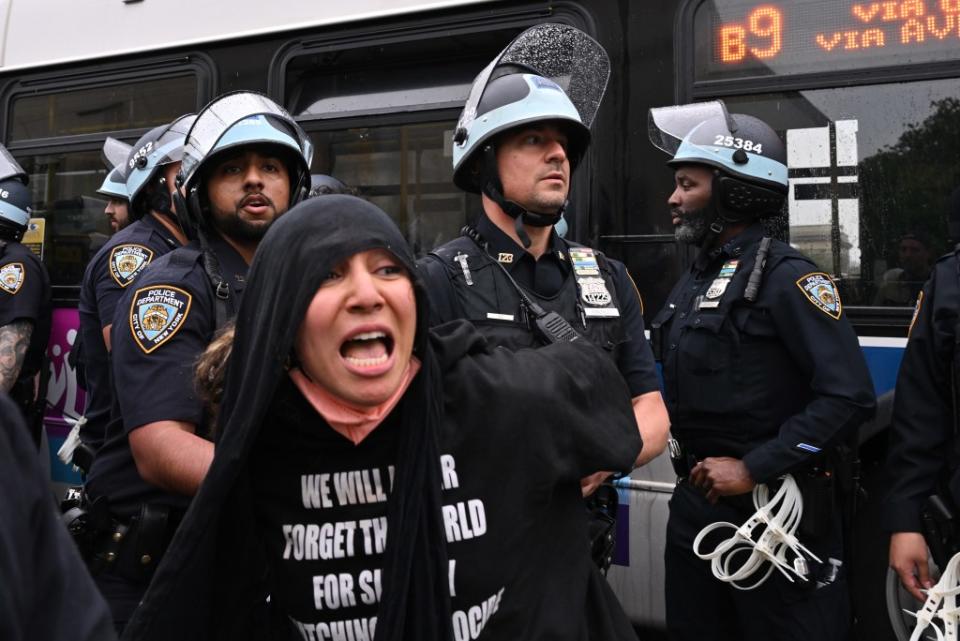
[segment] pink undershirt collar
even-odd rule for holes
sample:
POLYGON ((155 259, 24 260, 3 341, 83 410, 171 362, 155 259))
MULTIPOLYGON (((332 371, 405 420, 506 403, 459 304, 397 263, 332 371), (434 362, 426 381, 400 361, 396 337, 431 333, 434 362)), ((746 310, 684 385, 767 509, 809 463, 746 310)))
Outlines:
POLYGON ((398 389, 387 401, 375 407, 369 408, 359 408, 348 405, 311 380, 298 368, 289 370, 290 378, 306 399, 334 430, 358 446, 389 414, 400 400, 420 368, 420 362, 412 355, 398 389))

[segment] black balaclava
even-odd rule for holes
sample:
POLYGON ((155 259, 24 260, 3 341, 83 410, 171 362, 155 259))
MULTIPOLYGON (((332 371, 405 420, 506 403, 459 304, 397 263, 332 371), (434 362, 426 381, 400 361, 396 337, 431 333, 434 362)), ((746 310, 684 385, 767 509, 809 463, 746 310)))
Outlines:
MULTIPOLYGON (((441 479, 437 433, 442 414, 442 394, 439 366, 428 341, 428 299, 409 247, 393 222, 378 207, 353 196, 332 195, 306 200, 279 218, 263 238, 249 270, 243 300, 236 319, 236 334, 226 373, 214 462, 124 638, 164 639, 205 625, 222 633, 228 622, 195 620, 203 613, 180 613, 165 605, 179 589, 196 581, 211 581, 210 572, 204 570, 204 554, 218 554, 220 568, 241 562, 228 552, 236 539, 249 534, 236 530, 217 533, 217 523, 209 513, 242 503, 243 488, 258 481, 247 475, 250 455, 280 382, 287 375, 286 364, 307 309, 321 283, 333 268, 354 254, 371 249, 384 249, 396 256, 409 273, 415 289, 418 316, 414 352, 423 365, 394 412, 400 412, 396 475, 388 506, 389 535, 383 566, 383 597, 378 612, 377 641, 397 641, 414 639, 446 641, 452 638, 446 545, 442 520, 441 479)), ((214 594, 201 593, 195 606, 198 611, 211 607, 206 599, 235 607, 232 595, 239 589, 218 583, 214 594)))

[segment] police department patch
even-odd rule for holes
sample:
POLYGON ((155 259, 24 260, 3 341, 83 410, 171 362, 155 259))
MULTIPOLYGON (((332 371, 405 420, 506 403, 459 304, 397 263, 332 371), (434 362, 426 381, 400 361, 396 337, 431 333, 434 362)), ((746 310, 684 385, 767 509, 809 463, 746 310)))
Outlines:
POLYGON ((842 310, 842 305, 836 285, 826 273, 816 272, 805 275, 796 281, 797 285, 812 304, 832 318, 839 320, 842 310))
POLYGON ((149 354, 175 335, 183 325, 189 313, 192 300, 191 294, 179 288, 169 285, 157 285, 139 289, 135 292, 130 311, 130 327, 134 340, 145 353, 149 354))
POLYGON ((123 244, 115 247, 111 252, 109 262, 110 274, 121 287, 125 287, 135 280, 136 276, 140 274, 151 261, 154 255, 153 251, 146 247, 136 244, 123 244))
POLYGON ((25 276, 24 268, 22 263, 9 263, 0 267, 0 289, 12 295, 16 294, 22 286, 25 276))

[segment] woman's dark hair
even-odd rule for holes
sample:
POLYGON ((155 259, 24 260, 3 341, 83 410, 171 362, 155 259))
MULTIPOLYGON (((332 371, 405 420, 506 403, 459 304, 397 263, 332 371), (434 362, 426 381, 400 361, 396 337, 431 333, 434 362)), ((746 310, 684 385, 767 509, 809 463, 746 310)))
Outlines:
POLYGON ((232 350, 235 332, 235 324, 231 321, 219 330, 211 342, 197 360, 194 375, 194 383, 199 399, 203 401, 206 407, 211 430, 215 434, 223 394, 226 366, 232 350))

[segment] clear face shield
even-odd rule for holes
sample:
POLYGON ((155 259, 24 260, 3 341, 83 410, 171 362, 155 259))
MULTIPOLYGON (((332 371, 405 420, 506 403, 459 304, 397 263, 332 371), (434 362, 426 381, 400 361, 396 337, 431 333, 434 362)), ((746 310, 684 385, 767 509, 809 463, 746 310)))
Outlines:
POLYGON ((736 132, 736 126, 726 109, 725 105, 721 100, 649 109, 648 117, 648 136, 653 145, 671 156, 675 156, 682 142, 695 127, 708 120, 721 118, 726 122, 729 132, 736 132))
POLYGON ((121 173, 121 178, 126 179, 127 161, 133 146, 111 137, 107 137, 104 142, 101 157, 108 171, 117 170, 121 173))
POLYGON ((25 185, 28 183, 28 175, 6 148, 0 145, 0 182, 15 177, 20 177, 25 185))
POLYGON ((590 127, 602 100, 610 74, 609 58, 602 46, 589 36, 576 28, 561 24, 547 23, 531 27, 516 37, 475 79, 459 120, 454 139, 458 144, 464 142, 477 115, 477 108, 489 82, 499 68, 510 65, 519 67, 518 71, 536 74, 550 79, 562 88, 577 110, 583 124, 590 127))
POLYGON ((179 118, 171 124, 169 128, 158 138, 156 145, 158 157, 153 164, 159 166, 181 161, 183 154, 185 140, 192 126, 198 117, 194 114, 190 114, 179 118))
MULTIPOLYGON (((245 91, 240 91, 219 97, 209 104, 198 114, 189 130, 183 150, 181 172, 184 185, 189 185, 202 161, 215 151, 221 139, 233 125, 252 117, 261 115, 284 122, 288 129, 284 134, 292 138, 309 166, 312 159, 313 148, 309 138, 288 112, 263 94, 245 91)), ((267 138, 262 142, 273 142, 267 138)))

